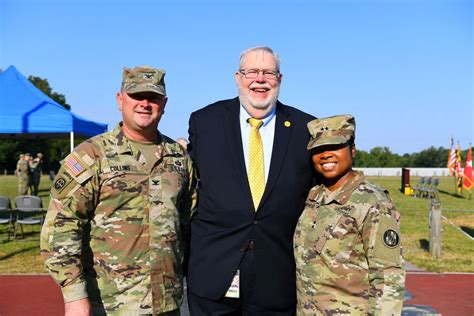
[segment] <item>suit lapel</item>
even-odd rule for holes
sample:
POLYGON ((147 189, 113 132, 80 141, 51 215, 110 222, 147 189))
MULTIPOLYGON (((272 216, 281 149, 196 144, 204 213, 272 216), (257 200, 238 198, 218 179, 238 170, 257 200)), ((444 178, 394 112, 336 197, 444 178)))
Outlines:
POLYGON ((292 131, 290 115, 279 101, 277 104, 274 139, 269 174, 264 193, 260 205, 263 205, 270 194, 280 174, 284 159, 287 153, 288 145, 292 131))
POLYGON ((229 145, 229 154, 231 161, 230 165, 234 170, 236 179, 240 182, 240 186, 242 189, 242 193, 252 210, 253 208, 253 204, 250 191, 244 157, 242 140, 240 122, 240 103, 238 98, 235 98, 225 105, 227 108, 227 115, 224 129, 226 138, 225 138, 229 145))

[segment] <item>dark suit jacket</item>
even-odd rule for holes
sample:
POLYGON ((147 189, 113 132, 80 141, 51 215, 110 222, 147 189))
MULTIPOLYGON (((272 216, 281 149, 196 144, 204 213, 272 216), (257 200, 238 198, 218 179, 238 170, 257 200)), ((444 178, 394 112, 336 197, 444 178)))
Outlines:
POLYGON ((310 137, 306 125, 313 117, 292 107, 286 106, 278 102, 276 110, 275 135, 268 179, 264 193, 257 212, 255 212, 249 187, 243 152, 239 119, 240 107, 239 98, 229 100, 219 101, 193 113, 190 118, 189 128, 190 142, 188 149, 198 171, 199 178, 198 191, 198 208, 191 222, 191 249, 187 280, 190 290, 201 297, 217 300, 225 294, 238 267, 250 239, 253 238, 257 273, 257 298, 263 307, 270 307, 274 309, 287 308, 296 303, 295 276, 295 266, 293 252, 293 238, 294 230, 312 182, 312 167, 310 153, 306 148, 310 137))

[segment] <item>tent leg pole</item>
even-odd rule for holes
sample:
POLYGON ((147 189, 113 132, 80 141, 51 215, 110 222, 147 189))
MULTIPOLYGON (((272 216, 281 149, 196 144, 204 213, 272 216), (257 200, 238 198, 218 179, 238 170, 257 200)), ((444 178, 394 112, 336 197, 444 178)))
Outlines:
POLYGON ((72 130, 70 133, 70 152, 72 152, 74 148, 74 133, 72 130))

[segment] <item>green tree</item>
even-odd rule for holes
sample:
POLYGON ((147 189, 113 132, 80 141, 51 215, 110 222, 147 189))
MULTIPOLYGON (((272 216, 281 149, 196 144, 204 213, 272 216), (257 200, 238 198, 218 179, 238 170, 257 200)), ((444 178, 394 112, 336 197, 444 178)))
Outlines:
POLYGON ((371 167, 398 167, 400 166, 400 162, 396 154, 392 153, 388 147, 375 147, 370 151, 370 155, 371 155, 373 160, 376 164, 377 165, 371 167))
POLYGON ((356 150, 356 153, 354 163, 354 167, 370 167, 374 165, 375 165, 371 156, 367 151, 361 150, 356 150))
POLYGON ((446 167, 448 154, 448 150, 441 147, 437 148, 432 146, 427 149, 421 151, 421 152, 413 154, 413 162, 414 166, 419 167, 446 167))
POLYGON ((61 105, 65 108, 69 110, 71 109, 71 105, 67 104, 65 95, 53 91, 49 84, 48 80, 47 79, 43 79, 40 77, 34 76, 30 76, 29 75, 28 80, 32 83, 39 89, 55 101, 61 105))
POLYGON ((4 170, 10 170, 10 172, 16 169, 16 163, 19 157, 20 152, 19 147, 19 141, 13 140, 0 140, 0 169, 2 174, 4 170))
POLYGON ((414 155, 406 153, 404 155, 400 157, 401 165, 401 167, 413 167, 415 166, 414 159, 414 155))

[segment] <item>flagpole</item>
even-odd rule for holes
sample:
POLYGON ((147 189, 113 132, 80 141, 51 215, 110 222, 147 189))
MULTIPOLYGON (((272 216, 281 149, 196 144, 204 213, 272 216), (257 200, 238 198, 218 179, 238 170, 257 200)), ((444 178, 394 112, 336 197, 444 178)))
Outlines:
POLYGON ((453 176, 454 184, 454 195, 458 196, 457 195, 457 183, 456 164, 456 154, 453 148, 454 144, 454 140, 452 136, 451 138, 451 142, 450 147, 448 154, 447 166, 451 175, 453 176))
POLYGON ((457 183, 457 178, 456 174, 453 174, 454 184, 454 195, 457 196, 458 196, 457 183))
MULTIPOLYGON (((466 157, 466 163, 468 163, 469 164, 468 160, 470 155, 470 173, 471 173, 468 177, 471 177, 470 181, 471 179, 471 187, 469 189, 469 200, 471 200, 472 187, 472 147, 471 143, 469 143, 468 157, 466 157)), ((465 167, 466 169, 466 166, 465 167)), ((464 184, 463 185, 464 187, 464 184)))
POLYGON ((458 143, 456 155, 456 173, 455 171, 456 177, 457 191, 459 196, 459 193, 462 197, 463 196, 462 187, 462 175, 461 170, 462 164, 461 166, 461 161, 460 144, 458 140, 458 143))

